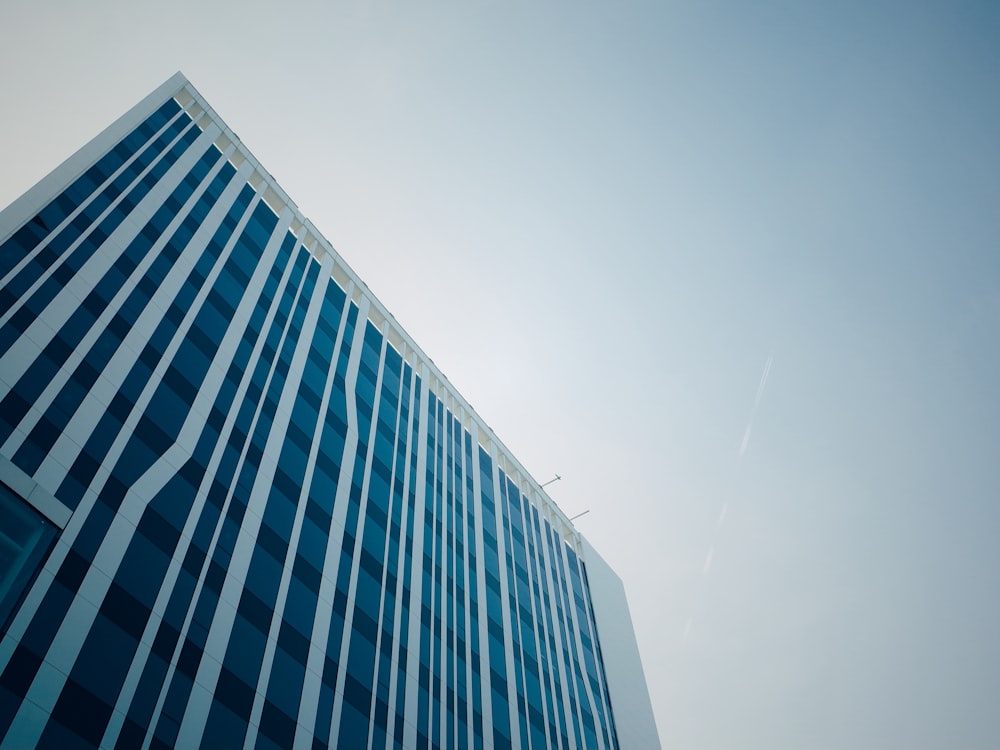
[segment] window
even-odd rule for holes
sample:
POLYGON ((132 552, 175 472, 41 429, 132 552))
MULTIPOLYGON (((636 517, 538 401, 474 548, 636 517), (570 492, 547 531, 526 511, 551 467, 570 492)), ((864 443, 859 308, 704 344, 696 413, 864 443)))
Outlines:
POLYGON ((13 612, 22 594, 38 570, 56 535, 56 528, 7 487, 0 483, 0 564, 0 625, 5 631, 8 619, 13 612))

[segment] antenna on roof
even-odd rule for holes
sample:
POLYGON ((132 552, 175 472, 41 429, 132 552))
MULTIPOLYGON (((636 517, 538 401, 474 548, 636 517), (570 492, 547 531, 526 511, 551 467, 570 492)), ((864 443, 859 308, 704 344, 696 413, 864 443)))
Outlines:
POLYGON ((584 511, 580 513, 579 513, 568 519, 571 522, 590 512, 590 509, 588 509, 584 511))
POLYGON ((556 474, 554 478, 540 485, 540 488, 543 488, 548 485, 552 483, 561 479, 560 475, 556 474))

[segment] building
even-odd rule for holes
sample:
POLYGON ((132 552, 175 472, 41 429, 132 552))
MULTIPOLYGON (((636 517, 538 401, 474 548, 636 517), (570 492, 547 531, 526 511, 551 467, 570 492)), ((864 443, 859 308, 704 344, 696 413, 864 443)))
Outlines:
POLYGON ((655 748, 659 744, 621 582, 190 84, 178 73, 0 214, 0 541, 4 546, 0 572, 0 743, 3 747, 212 748, 655 748))

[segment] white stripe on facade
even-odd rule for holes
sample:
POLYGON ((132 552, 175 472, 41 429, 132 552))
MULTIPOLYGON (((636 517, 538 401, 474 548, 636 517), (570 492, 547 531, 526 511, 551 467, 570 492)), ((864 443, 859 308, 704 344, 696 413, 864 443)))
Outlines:
MULTIPOLYGON (((286 426, 295 395, 287 378, 282 385, 277 408, 266 443, 233 552, 228 573, 224 581, 217 608, 210 623, 198 623, 209 629, 204 652, 220 655, 224 658, 232 630, 240 597, 246 581, 253 552, 260 529, 283 438, 282 425, 286 426)), ((199 742, 208 718, 210 704, 196 705, 190 700, 177 736, 177 747, 193 747, 199 742)), ((194 681, 214 693, 221 671, 221 660, 201 658, 194 681)), ((293 217, 291 210, 285 210, 278 219, 277 225, 268 242, 264 255, 271 256, 278 251, 293 217)), ((275 356, 275 365, 288 335, 288 326, 307 276, 303 272, 275 356)), ((262 404, 271 386, 274 370, 273 364, 262 394, 262 404)), ((247 451, 252 441, 253 429, 248 434, 247 451)), ((252 203, 244 217, 250 216, 255 208, 252 203)), ((194 611, 195 598, 192 608, 192 622, 197 622, 194 611)), ((288 262, 289 269, 294 266, 294 258, 288 262)), ((239 235, 234 232, 233 241, 239 235)), ((260 198, 259 191, 254 202, 260 198)))
POLYGON ((550 668, 558 678, 561 695, 561 705, 566 725, 567 738, 571 748, 579 746, 579 734, 574 735, 570 694, 568 685, 567 668, 564 657, 563 644, 565 640, 565 633, 557 607, 559 599, 556 583, 557 570, 552 541, 554 534, 551 526, 545 525, 542 530, 546 541, 542 548, 545 562, 544 568, 547 581, 549 597, 549 608, 555 645, 555 653, 551 655, 550 668))
MULTIPOLYGON (((59 291, 46 310, 45 319, 37 318, 0 359, 0 370, 13 382, 19 379, 83 302, 89 292, 125 251, 143 227, 130 217, 123 221, 101 246, 59 291)), ((32 409, 3 446, 4 453, 13 455, 87 353, 106 328, 109 321, 133 289, 131 285, 120 290, 78 345, 74 347, 68 359, 36 401, 32 409)), ((198 145, 206 146, 212 141, 203 137, 194 142, 139 204, 149 207, 158 206, 176 188, 200 157, 198 145)), ((34 475, 44 486, 57 487, 63 476, 44 478, 54 473, 64 475, 76 454, 65 450, 66 431, 34 475)), ((169 146, 99 217, 97 225, 126 198, 147 172, 166 156, 169 146)), ((151 265, 157 253, 186 215, 186 211, 174 219, 163 239, 154 246, 144 260, 142 274, 151 265)), ((52 276, 61 263, 47 269, 25 295, 26 299, 52 276)), ((81 235, 61 256, 63 263, 86 239, 89 232, 81 235)), ((179 134, 170 144, 174 143, 184 135, 179 134)))
MULTIPOLYGON (((297 750, 311 750, 313 733, 316 723, 333 605, 341 547, 334 540, 342 541, 344 528, 343 515, 347 509, 342 507, 343 501, 349 491, 349 480, 345 489, 341 489, 345 473, 342 467, 333 505, 329 530, 329 538, 325 554, 310 645, 293 747, 297 750), (337 521, 337 513, 341 514, 341 521, 337 521)), ((354 284, 349 284, 346 290, 331 361, 331 373, 325 386, 320 414, 321 429, 325 429, 325 416, 328 410, 336 376, 336 367, 343 349, 351 306, 354 284)), ((346 444, 344 454, 340 457, 342 462, 347 455, 346 444)), ((337 283, 332 278, 329 283, 337 283)))
MULTIPOLYGON (((542 607, 548 597, 543 557, 545 543, 540 531, 548 525, 543 516, 536 527, 534 516, 531 520, 532 556, 533 574, 536 578, 538 609, 536 616, 536 631, 539 637, 539 674, 543 698, 543 715, 546 725, 559 728, 559 710, 560 706, 556 704, 557 700, 555 673, 557 669, 556 658, 551 650, 550 640, 555 640, 551 625, 552 621, 551 614, 552 606, 550 598, 548 607, 542 607)), ((556 731, 556 750, 563 750, 562 732, 556 731)))
MULTIPOLYGON (((97 493, 91 489, 82 498, 76 511, 70 518, 58 543, 48 557, 45 567, 52 577, 59 569, 71 544, 96 501, 97 493)), ((49 586, 51 576, 38 578, 9 629, 8 635, 20 639, 49 586)), ((85 420, 84 414, 90 412, 90 429, 79 428, 81 435, 74 439, 63 433, 49 455, 57 455, 60 451, 60 441, 66 441, 68 446, 73 446, 64 462, 71 463, 102 414, 101 405, 88 399, 74 415, 74 419, 85 420)), ((137 339, 124 353, 120 347, 118 357, 135 356, 134 351, 140 350, 155 327, 159 317, 150 312, 150 307, 139 318, 129 335, 137 339)), ((159 291, 171 301, 185 279, 178 274, 164 278, 159 291)), ((184 176, 197 159, 192 151, 176 163, 164 178, 170 177, 174 170, 184 176)), ((14 642, 11 638, 9 648, 6 644, 0 651, 0 670, 4 667, 12 652, 14 642)), ((93 329, 84 342, 90 342, 85 348, 81 346, 77 351, 87 352, 100 331, 93 329)), ((107 477, 106 469, 102 477, 100 472, 91 483, 92 488, 107 477)), ((120 446, 127 435, 124 431, 118 437, 115 445, 120 446)), ((82 357, 81 353, 72 363, 74 369, 82 357)), ((232 182, 229 188, 235 198, 237 188, 232 188, 232 182)), ((59 485, 45 485, 51 492, 59 485)), ((214 211, 205 222, 208 223, 216 215, 214 211)), ((115 449, 113 445, 109 455, 109 461, 115 449)), ((220 204, 228 194, 223 192, 220 204)), ((225 209, 217 208, 221 213, 225 216, 225 209)), ((117 367, 119 371, 126 366, 122 364, 117 367)), ((64 369, 72 365, 68 361, 64 369)), ((133 358, 126 367, 131 367, 133 358)), ((4 643, 9 644, 6 637, 4 643)))
MULTIPOLYGON (((53 691, 54 684, 33 684, 28 693, 27 699, 51 711, 97 614, 97 609, 89 602, 102 602, 111 583, 109 575, 116 571, 135 531, 134 524, 141 515, 140 507, 149 502, 172 474, 163 470, 164 463, 178 469, 173 456, 179 452, 173 448, 135 484, 147 485, 142 493, 133 488, 127 493, 63 622, 45 658, 56 669, 43 671, 47 674, 62 675, 58 690, 53 691)), ((105 477, 99 472, 91 486, 100 486, 123 451, 148 403, 191 325, 226 260, 226 253, 221 253, 191 308, 186 313, 169 345, 116 438, 103 465, 105 477)), ((72 521, 64 533, 69 532, 66 542, 71 543, 79 529, 72 521)), ((28 736, 26 731, 18 730, 21 736, 28 736)), ((84 518, 83 514, 74 514, 74 518, 84 518)), ((21 721, 20 712, 13 722, 21 721)), ((122 381, 127 373, 126 369, 121 375, 122 381)), ((51 677, 53 683, 59 678, 51 677)), ((39 735, 43 727, 38 727, 39 735)))
MULTIPOLYGON (((244 742, 244 750, 249 750, 255 744, 269 682, 280 630, 303 520, 308 503, 308 482, 304 482, 300 490, 276 599, 273 606, 273 614, 263 656, 247 733, 244 742)), ((300 388, 312 339, 308 332, 314 332, 324 298, 322 285, 313 290, 301 328, 286 378, 277 413, 282 413, 282 404, 287 405, 286 424, 290 421, 295 400, 300 388)), ((311 477, 319 444, 317 433, 322 431, 322 414, 318 414, 304 476, 311 477)), ((309 252, 296 243, 292 251, 289 266, 294 266, 297 253, 309 252)), ((302 274, 301 287, 305 287, 309 273, 309 264, 315 262, 311 257, 302 274)), ((330 257, 322 277, 329 280, 333 262, 330 257)), ((272 424, 272 432, 282 434, 286 431, 272 424)), ((279 236, 283 242, 284 233, 276 229, 273 236, 279 236)), ((298 304, 298 298, 292 308, 293 312, 298 304)), ((289 314, 289 322, 295 316, 289 314)), ((280 456, 280 448, 274 456, 280 456)), ((331 372, 328 379, 334 379, 331 372)))
MULTIPOLYGON (((360 437, 360 430, 357 413, 356 392, 370 305, 366 297, 362 297, 358 304, 359 309, 354 329, 352 346, 347 370, 345 391, 347 396, 348 435, 345 443, 344 460, 341 465, 341 473, 338 489, 337 502, 341 509, 345 522, 360 437)), ((353 620, 361 541, 359 531, 363 526, 365 515, 359 510, 354 529, 347 529, 346 524, 342 523, 345 532, 350 531, 355 540, 355 547, 352 557, 348 592, 344 615, 344 625, 338 660, 338 671, 335 692, 337 699, 334 704, 331 726, 330 742, 336 743, 335 733, 340 725, 340 719, 343 708, 344 685, 346 680, 346 662, 353 620)), ((362 492, 362 502, 366 502, 366 494, 362 492)), ((373 419, 377 407, 373 406, 373 419)), ((367 487, 367 470, 364 482, 367 487)), ((338 550, 342 547, 342 538, 338 550)))
POLYGON ((423 578, 424 516, 426 511, 427 435, 429 415, 429 401, 430 395, 427 363, 422 363, 419 414, 424 427, 419 431, 417 461, 416 496, 413 530, 413 564, 411 570, 410 614, 407 659, 407 679, 405 705, 406 714, 404 744, 405 749, 416 747, 419 718, 418 710, 420 655, 420 637, 423 578))
MULTIPOLYGON (((413 441, 419 440, 413 429, 418 416, 415 412, 419 405, 417 389, 415 387, 416 372, 410 367, 409 397, 406 425, 398 418, 397 441, 401 430, 405 430, 404 467, 400 521, 400 533, 398 565, 396 588, 394 594, 396 602, 392 632, 396 636, 393 640, 391 654, 391 667, 389 687, 389 714, 391 727, 390 740, 396 739, 396 709, 399 691, 403 690, 405 712, 405 696, 406 674, 404 670, 403 688, 399 683, 399 655, 401 647, 402 620, 404 605, 409 608, 409 602, 403 603, 403 591, 405 586, 406 554, 412 555, 412 536, 407 541, 407 526, 411 518, 410 499, 410 481, 416 469, 411 458, 413 454, 413 441)), ((400 352, 403 362, 401 369, 404 374, 407 368, 404 345, 404 351, 400 352)), ((413 611, 409 609, 409 619, 413 619, 413 611)), ((401 375, 401 393, 403 380, 401 375)), ((407 631, 409 634, 409 621, 407 631)))
MULTIPOLYGON (((481 707, 483 718, 483 735, 489 730, 491 742, 493 724, 490 667, 489 663, 488 600, 486 577, 486 555, 482 506, 480 502, 479 511, 475 517, 475 535, 479 561, 476 571, 476 578, 478 598, 478 630, 479 642, 481 707)), ((473 451, 473 487, 477 498, 482 498, 482 480, 479 444, 478 423, 472 422, 473 451)), ((484 736, 484 743, 488 738, 484 736)))
MULTIPOLYGON (((122 172, 130 167, 147 146, 153 143, 180 118, 189 119, 182 110, 178 110, 130 157, 103 181, 72 211, 57 225, 51 228, 49 234, 43 239, 0 279, 0 285, 5 285, 16 276, 49 245, 54 238, 75 220, 77 216, 89 207, 95 198, 117 179, 122 172)), ((139 174, 128 187, 99 216, 94 225, 99 225, 124 195, 143 179, 153 164, 139 174)), ((56 190, 57 194, 69 187, 76 178, 99 161, 106 153, 101 152, 79 172, 68 178, 64 184, 56 190)), ((46 271, 45 276, 50 275, 80 243, 85 234, 80 236, 46 271)), ((0 241, 5 241, 19 228, 21 224, 12 224, 0 231, 0 241)), ((154 160, 154 164, 164 155, 183 134, 184 128, 154 160)), ((27 297, 35 291, 45 278, 41 278, 29 287, 24 296, 27 297)), ((13 308, 0 316, 0 325, 5 324, 14 312, 13 308)), ((137 126, 160 107, 156 106, 143 115, 135 125, 137 126)), ((47 197, 44 202, 33 208, 29 216, 40 211, 49 202, 47 197)), ((17 206, 17 202, 9 208, 17 206)), ((54 177, 56 172, 48 177, 54 177)))
MULTIPOLYGON (((161 716, 168 689, 176 669, 178 659, 193 624, 197 604, 201 598, 210 564, 217 552, 236 488, 236 481, 243 469, 270 382, 269 373, 234 470, 232 485, 219 511, 219 516, 174 649, 171 660, 152 715, 144 746, 148 747, 152 738, 151 731, 161 716)), ((250 361, 258 362, 290 277, 294 263, 288 262, 266 314, 261 333, 254 345, 250 361)), ((230 410, 213 452, 203 486, 199 490, 199 497, 207 493, 211 486, 215 471, 224 455, 239 413, 239 408, 230 410)), ((273 234, 250 281, 249 288, 262 290, 280 246, 273 234)), ((259 295, 244 295, 234 316, 235 320, 249 320, 260 299, 259 295)), ((242 403, 251 384, 255 368, 249 366, 244 372, 234 398, 234 404, 242 403)), ((230 343, 229 362, 243 334, 241 330, 229 328, 225 340, 230 343)), ((227 594, 224 587, 219 599, 219 606, 237 607, 239 602, 239 593, 227 594)), ((244 212, 244 217, 250 217, 259 202, 255 197, 244 212)), ((239 173, 248 177, 253 167, 245 162, 239 173)), ((179 571, 172 562, 171 570, 176 580, 179 571)), ((240 565, 230 561, 229 569, 239 569, 240 565)), ((242 220, 233 236, 237 236, 243 224, 242 220)), ((173 561, 183 561, 183 556, 175 555, 173 561)), ((241 563, 248 566, 248 558, 241 563)), ((240 190, 245 182, 241 181, 240 190)))
MULTIPOLYGON (((186 523, 154 603, 137 651, 116 702, 114 712, 105 733, 103 743, 113 745, 119 733, 148 659, 151 648, 178 576, 207 497, 206 485, 210 486, 220 460, 224 444, 221 438, 207 467, 205 479, 195 498, 186 523)), ((225 371, 213 366, 206 376, 206 381, 199 390, 198 408, 204 403, 213 404, 223 381, 222 375, 225 371)), ((181 429, 175 444, 185 451, 185 458, 193 454, 199 438, 198 421, 189 419, 181 429)), ((229 328, 217 351, 215 362, 230 362, 243 332, 229 328)), ((199 189, 198 193, 214 179, 224 160, 210 171, 199 189)), ((252 306, 242 299, 234 319, 241 320, 240 311, 252 306)), ((227 418, 227 423, 231 423, 236 419, 234 413, 227 418)), ((246 182, 237 175, 235 179, 238 185, 246 182)), ((137 507, 140 516, 132 519, 136 525, 142 512, 137 507)), ((225 426, 219 435, 227 435, 225 426)), ((229 205, 225 204, 224 209, 228 211, 229 205)), ((192 412, 196 412, 193 403, 192 412)))
MULTIPOLYGON (((502 625, 505 641, 512 641, 512 625, 509 604, 511 596, 509 588, 509 570, 513 569, 513 560, 508 560, 507 549, 507 529, 504 521, 505 509, 499 504, 507 502, 506 476, 501 474, 497 449, 494 444, 493 449, 493 472, 497 549, 499 564, 499 572, 502 625)), ((509 721, 509 731, 512 749, 519 750, 520 746, 519 725, 517 713, 517 698, 514 679, 514 661, 512 648, 505 648, 505 671, 508 697, 509 721)))
MULTIPOLYGON (((260 411, 263 407, 263 399, 257 409, 234 473, 234 481, 219 513, 219 517, 186 613, 147 731, 144 747, 148 748, 152 738, 152 729, 160 721, 169 686, 177 669, 177 661, 193 626, 208 628, 211 623, 195 623, 195 612, 202 595, 211 562, 217 551, 235 489, 235 480, 244 464, 260 411)), ((215 468, 221 462, 239 411, 233 409, 227 418, 213 452, 206 477, 198 493, 201 509, 210 489, 215 468)), ((272 236, 251 279, 251 288, 261 289, 280 245, 272 236)), ((253 361, 258 361, 268 330, 276 312, 292 266, 289 265, 268 311, 262 334, 255 345, 253 361)), ((234 320, 248 320, 259 300, 251 295, 243 295, 234 320)), ((200 516, 192 510, 180 542, 186 552, 200 516)), ((230 327, 225 336, 230 361, 243 334, 241 330, 230 327)), ((174 556, 167 574, 175 586, 184 556, 177 552, 174 556)), ((238 387, 236 399, 242 400, 251 382, 254 368, 247 368, 238 387)), ((238 238, 245 223, 256 208, 259 199, 255 197, 248 206, 233 235, 234 239, 238 238)), ((172 584, 158 599, 154 612, 161 619, 173 590, 172 584)), ((227 599, 225 585, 216 606, 235 611, 239 598, 227 599)), ((203 661, 207 658, 217 663, 219 654, 212 655, 206 646, 203 661)), ((213 404, 222 383, 220 378, 215 389, 211 389, 213 404)), ((248 177, 253 166, 247 165, 240 172, 248 177)), ((230 570, 240 567, 230 562, 230 570)), ((246 184, 241 180, 240 189, 246 184)), ((227 203, 227 211, 232 205, 227 203)))
MULTIPOLYGON (((0 359, 5 379, 13 372, 15 382, 212 142, 230 145, 6 442, 3 453, 13 455, 227 158, 241 166, 33 477, 51 492, 63 479, 248 178, 257 191, 163 355, 0 646, 0 669, 7 663, 247 222, 261 199, 281 214, 249 287, 261 290, 289 227, 315 257, 324 260, 283 385, 217 607, 211 622, 195 622, 195 612, 235 493, 231 487, 218 521, 147 731, 145 748, 156 725, 169 719, 163 710, 177 661, 190 630, 205 626, 208 638, 175 745, 193 746, 203 737, 323 299, 326 282, 348 287, 307 460, 244 742, 246 750, 256 744, 309 493, 342 346, 351 345, 345 378, 347 429, 298 710, 294 747, 308 748, 315 730, 340 564, 351 565, 331 717, 329 743, 335 746, 342 712, 388 345, 401 354, 369 717, 376 711, 380 680, 388 684, 387 742, 393 742, 398 697, 403 696, 403 747, 415 747, 418 730, 474 743, 475 693, 471 628, 476 627, 483 747, 490 747, 494 726, 480 444, 490 456, 511 748, 535 750, 529 714, 520 716, 518 694, 530 705, 520 607, 531 612, 542 712, 546 724, 565 717, 568 748, 557 733, 557 750, 583 746, 582 706, 590 705, 601 749, 613 730, 590 599, 578 613, 564 544, 582 554, 575 529, 321 236, 316 245, 310 240, 314 229, 189 86, 184 100, 205 131, 59 295, 39 322, 0 359), (365 456, 360 447, 356 391, 368 320, 377 321, 381 342, 365 456), (425 594, 431 610, 427 727, 419 726, 421 628, 425 594), (399 546, 392 623, 384 623, 394 514, 399 501, 399 546), (357 523, 345 529, 356 462, 364 460, 357 523), (517 577, 513 513, 519 513, 527 569, 527 587, 517 577), (399 673, 404 590, 409 587, 406 672, 399 673), (380 674, 383 623, 394 633, 388 675, 380 674), (580 635, 586 631, 597 667, 597 686, 591 685, 580 635), (406 420, 401 418, 405 366, 413 355, 406 420), (348 532, 356 540, 351 560, 342 562, 341 547, 348 532), (347 323, 354 298, 359 310, 348 342, 347 323), (455 688, 455 710, 449 724, 448 684, 455 688), (397 471, 402 460, 401 500, 397 501, 397 471), (515 487, 521 499, 516 509, 507 494, 515 487), (424 570, 424 543, 429 542, 430 570, 424 570), (465 456, 466 429, 472 440, 471 459, 465 456), (429 511, 431 539, 425 537, 424 514, 429 511), (476 580, 475 626, 470 582, 476 580), (478 564, 469 572, 474 538, 478 564), (411 554, 410 581, 405 581, 406 555, 411 554), (528 504, 540 511, 537 530, 528 504), (435 635, 435 616, 441 619, 441 638, 435 635), (465 633, 463 652, 457 650, 460 631, 465 633), (434 452, 427 464, 431 428, 434 452)), ((230 324, 174 445, 130 488, 6 738, 36 743, 148 504, 192 454, 244 331, 230 324)), ((239 407, 230 410, 104 735, 104 744, 115 743, 149 657, 152 645, 233 428, 239 407)), ((304 270, 233 477, 242 473, 307 274, 304 270)), ((284 270, 250 360, 259 358, 299 252, 297 243, 284 270)), ((234 321, 248 320, 258 300, 243 294, 234 321)), ((253 366, 244 373, 234 401, 238 406, 253 379, 253 366)), ((164 101, 147 98, 148 116, 164 101)), ((177 87, 187 87, 182 76, 171 79, 177 87)))

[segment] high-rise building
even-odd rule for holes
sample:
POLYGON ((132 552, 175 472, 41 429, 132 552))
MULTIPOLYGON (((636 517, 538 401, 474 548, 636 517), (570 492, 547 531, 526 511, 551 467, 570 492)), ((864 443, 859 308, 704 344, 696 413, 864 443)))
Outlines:
POLYGON ((180 73, 160 87, 0 214, 0 743, 3 747, 212 748, 657 748, 659 743, 621 581, 180 73))

